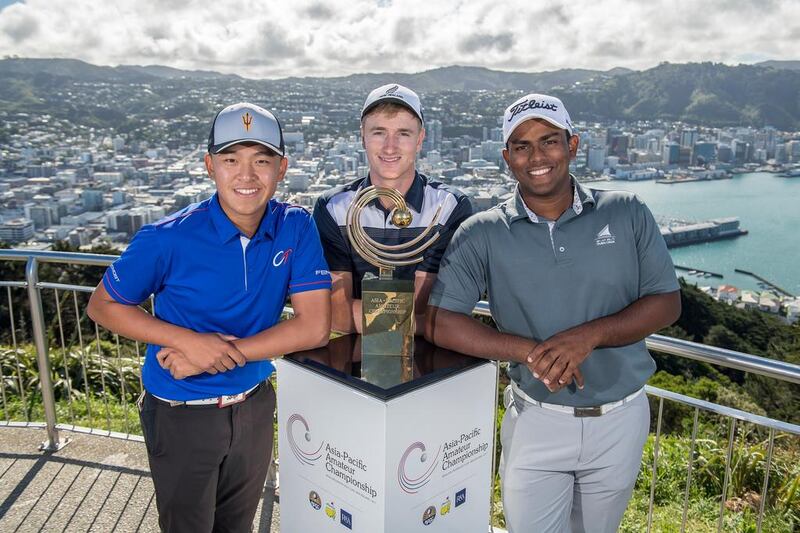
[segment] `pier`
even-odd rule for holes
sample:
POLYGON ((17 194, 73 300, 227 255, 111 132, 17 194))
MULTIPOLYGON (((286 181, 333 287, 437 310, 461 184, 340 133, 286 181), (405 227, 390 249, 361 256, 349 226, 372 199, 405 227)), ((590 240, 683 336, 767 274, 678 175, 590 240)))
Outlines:
POLYGON ((686 271, 691 274, 699 275, 705 277, 723 278, 724 276, 722 274, 718 273, 695 268, 688 267, 680 265, 674 265, 674 268, 678 270, 686 271))
POLYGON ((785 296, 790 297, 794 297, 793 294, 778 286, 772 282, 752 272, 743 269, 735 268, 734 270, 735 272, 748 275, 758 280, 772 289, 785 296))

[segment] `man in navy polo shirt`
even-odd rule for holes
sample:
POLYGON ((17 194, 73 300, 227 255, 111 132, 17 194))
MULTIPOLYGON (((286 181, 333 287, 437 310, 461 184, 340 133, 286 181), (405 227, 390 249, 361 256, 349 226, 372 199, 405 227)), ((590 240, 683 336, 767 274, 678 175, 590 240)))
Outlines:
POLYGON ((142 376, 146 392, 140 404, 140 417, 155 487, 160 527, 170 532, 250 531, 272 452, 275 395, 267 380, 274 368, 270 359, 283 354, 326 344, 330 327, 330 277, 313 220, 305 210, 271 199, 287 168, 281 127, 271 112, 244 102, 224 108, 213 121, 205 163, 218 191, 210 198, 139 230, 123 255, 109 267, 91 299, 88 312, 94 320, 113 331, 148 344, 142 376), (153 316, 137 306, 152 294, 156 295, 153 316), (295 313, 291 319, 279 321, 288 294, 295 313))
POLYGON ((422 233, 440 207, 441 211, 436 225, 441 237, 425 252, 422 263, 395 268, 395 276, 400 279, 414 279, 416 324, 421 325, 431 287, 438 271, 440 260, 454 231, 472 212, 470 200, 459 191, 416 172, 416 158, 425 137, 423 113, 419 97, 414 91, 397 84, 388 84, 375 89, 367 96, 361 112, 361 136, 369 166, 369 176, 327 191, 317 200, 313 215, 319 229, 326 258, 332 272, 332 328, 345 333, 362 332, 361 282, 367 271, 377 275, 378 269, 366 261, 352 249, 347 234, 346 213, 355 195, 362 189, 371 185, 395 189, 403 195, 413 216, 412 224, 405 228, 394 227, 389 211, 395 206, 389 200, 374 200, 362 212, 361 222, 367 234, 377 242, 387 245, 405 244, 422 233))

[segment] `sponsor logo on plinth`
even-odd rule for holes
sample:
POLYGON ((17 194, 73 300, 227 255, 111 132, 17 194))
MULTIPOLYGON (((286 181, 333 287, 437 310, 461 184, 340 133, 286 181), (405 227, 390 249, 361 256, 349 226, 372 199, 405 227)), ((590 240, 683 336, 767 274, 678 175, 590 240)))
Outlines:
POLYGON ((431 524, 434 520, 436 516, 436 509, 434 506, 430 506, 426 508, 422 516, 422 523, 427 526, 431 524))
POLYGON ((335 520, 336 513, 336 509, 333 502, 331 502, 326 504, 325 509, 325 513, 330 519, 335 520))
POLYGON ((318 510, 320 509, 322 505, 320 496, 317 492, 312 490, 309 494, 309 502, 313 509, 318 510))
POLYGON ((345 527, 352 530, 352 524, 353 520, 351 514, 343 509, 340 509, 340 523, 345 527))

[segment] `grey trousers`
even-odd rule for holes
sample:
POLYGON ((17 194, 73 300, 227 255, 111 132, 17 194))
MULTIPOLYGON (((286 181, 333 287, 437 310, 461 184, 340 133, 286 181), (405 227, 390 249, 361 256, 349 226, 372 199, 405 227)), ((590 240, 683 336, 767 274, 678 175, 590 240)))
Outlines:
POLYGON ((631 495, 640 467, 642 450, 648 434, 650 413, 645 393, 602 416, 583 418, 539 407, 507 394, 510 400, 501 428, 502 456, 500 466, 503 505, 509 533, 612 533, 617 531, 631 495))
POLYGON ((146 394, 140 415, 156 496, 160 529, 166 533, 243 533, 251 531, 254 517, 263 490, 273 446, 273 419, 276 403, 275 394, 270 383, 266 383, 244 401, 224 408, 209 406, 182 406, 172 407, 146 394))

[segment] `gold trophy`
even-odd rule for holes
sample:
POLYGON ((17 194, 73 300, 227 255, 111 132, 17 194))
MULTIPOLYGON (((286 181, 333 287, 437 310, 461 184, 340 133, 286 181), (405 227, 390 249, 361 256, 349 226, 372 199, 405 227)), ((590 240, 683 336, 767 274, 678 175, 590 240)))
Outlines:
POLYGON ((356 196, 348 209, 347 218, 348 238, 354 250, 368 262, 379 269, 379 277, 367 272, 362 281, 362 355, 413 356, 415 326, 414 321, 414 280, 393 279, 394 267, 417 264, 423 260, 423 254, 440 236, 438 230, 431 235, 441 212, 440 205, 431 222, 420 235, 406 243, 395 245, 378 243, 367 235, 360 222, 361 211, 374 199, 389 198, 395 204, 391 214, 391 223, 399 228, 408 227, 412 221, 412 215, 406 204, 404 196, 394 189, 370 186, 361 190, 356 196))

